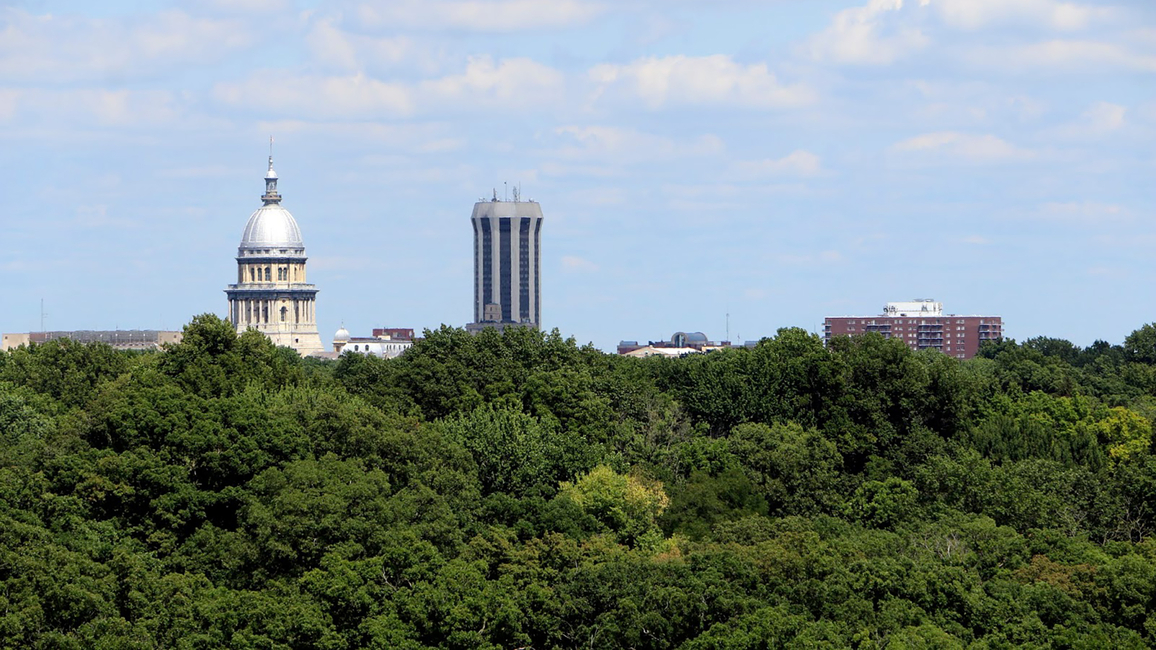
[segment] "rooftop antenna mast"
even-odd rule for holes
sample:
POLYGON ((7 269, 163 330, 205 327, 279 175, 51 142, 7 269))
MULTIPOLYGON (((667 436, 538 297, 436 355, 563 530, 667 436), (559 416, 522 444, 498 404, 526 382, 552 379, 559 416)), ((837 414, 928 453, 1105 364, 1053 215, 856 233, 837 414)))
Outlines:
POLYGON ((44 299, 42 298, 40 302, 40 331, 43 332, 45 331, 45 319, 47 314, 44 309, 44 299))

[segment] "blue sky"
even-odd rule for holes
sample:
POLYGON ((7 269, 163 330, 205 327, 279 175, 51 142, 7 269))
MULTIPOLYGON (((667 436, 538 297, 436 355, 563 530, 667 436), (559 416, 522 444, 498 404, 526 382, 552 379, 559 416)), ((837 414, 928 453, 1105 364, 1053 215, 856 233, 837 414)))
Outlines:
POLYGON ((324 341, 343 323, 357 335, 381 326, 421 328, 465 324, 472 316, 471 204, 507 182, 543 205, 543 324, 608 350, 621 339, 653 340, 686 329, 724 339, 728 312, 732 340, 755 339, 789 325, 818 330, 825 315, 878 314, 885 301, 935 297, 952 313, 1003 315, 1009 337, 1058 336, 1086 346, 1099 337, 1114 342, 1156 317, 1156 3, 1145 0, 786 0, 658 1, 515 0, 48 2, 0 2, 0 331, 39 330, 42 298, 48 329, 178 328, 199 312, 225 313, 224 286, 235 277, 235 250, 247 217, 259 204, 268 138, 274 135, 281 194, 303 229, 324 341))

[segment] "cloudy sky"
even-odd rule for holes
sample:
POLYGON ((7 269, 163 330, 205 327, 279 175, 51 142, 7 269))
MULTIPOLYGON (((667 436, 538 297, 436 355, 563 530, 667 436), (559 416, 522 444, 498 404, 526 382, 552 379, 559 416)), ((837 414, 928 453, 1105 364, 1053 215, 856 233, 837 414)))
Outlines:
POLYGON ((356 335, 377 327, 463 326, 472 316, 472 203, 509 183, 543 205, 543 324, 608 350, 621 339, 662 339, 677 330, 699 331, 736 340, 760 338, 788 325, 818 330, 825 315, 877 314, 885 301, 935 297, 954 313, 1003 315, 1010 337, 1057 336, 1085 345, 1099 338, 1115 342, 1156 315, 1156 3, 1149 0, 615 0, 397 0, 389 2, 269 0, 58 2, 0 1, 0 331, 39 330, 43 298, 47 329, 178 328, 199 312, 225 313, 224 286, 235 278, 235 249, 248 216, 259 204, 269 135, 273 135, 284 203, 303 228, 324 341, 344 322, 356 335))

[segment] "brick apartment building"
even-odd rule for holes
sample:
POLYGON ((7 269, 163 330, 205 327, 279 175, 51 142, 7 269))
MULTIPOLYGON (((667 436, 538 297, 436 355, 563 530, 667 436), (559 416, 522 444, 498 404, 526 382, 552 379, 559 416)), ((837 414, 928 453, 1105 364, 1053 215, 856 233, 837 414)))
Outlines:
POLYGON ((859 316, 827 317, 824 322, 824 339, 827 343, 835 336, 862 334, 868 332, 878 332, 886 338, 897 338, 903 341, 913 350, 933 348, 953 357, 965 359, 974 357, 983 341, 1002 339, 1002 319, 998 316, 971 316, 943 314, 942 303, 927 299, 919 299, 909 302, 888 302, 884 309, 884 314, 877 316, 859 316))

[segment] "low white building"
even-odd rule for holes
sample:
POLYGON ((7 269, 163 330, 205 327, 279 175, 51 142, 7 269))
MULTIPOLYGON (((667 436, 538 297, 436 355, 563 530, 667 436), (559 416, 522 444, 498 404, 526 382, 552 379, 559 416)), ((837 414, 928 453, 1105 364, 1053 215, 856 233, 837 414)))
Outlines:
POLYGON ((346 352, 371 355, 383 358, 394 358, 402 354, 413 345, 413 337, 412 330, 396 329, 387 329, 375 330, 373 337, 352 337, 343 325, 334 335, 333 344, 334 352, 339 356, 346 352))
POLYGON ((677 358, 689 354, 700 354, 704 350, 688 347, 658 347, 651 345, 629 351, 623 354, 623 356, 638 357, 660 356, 664 357, 677 358))

